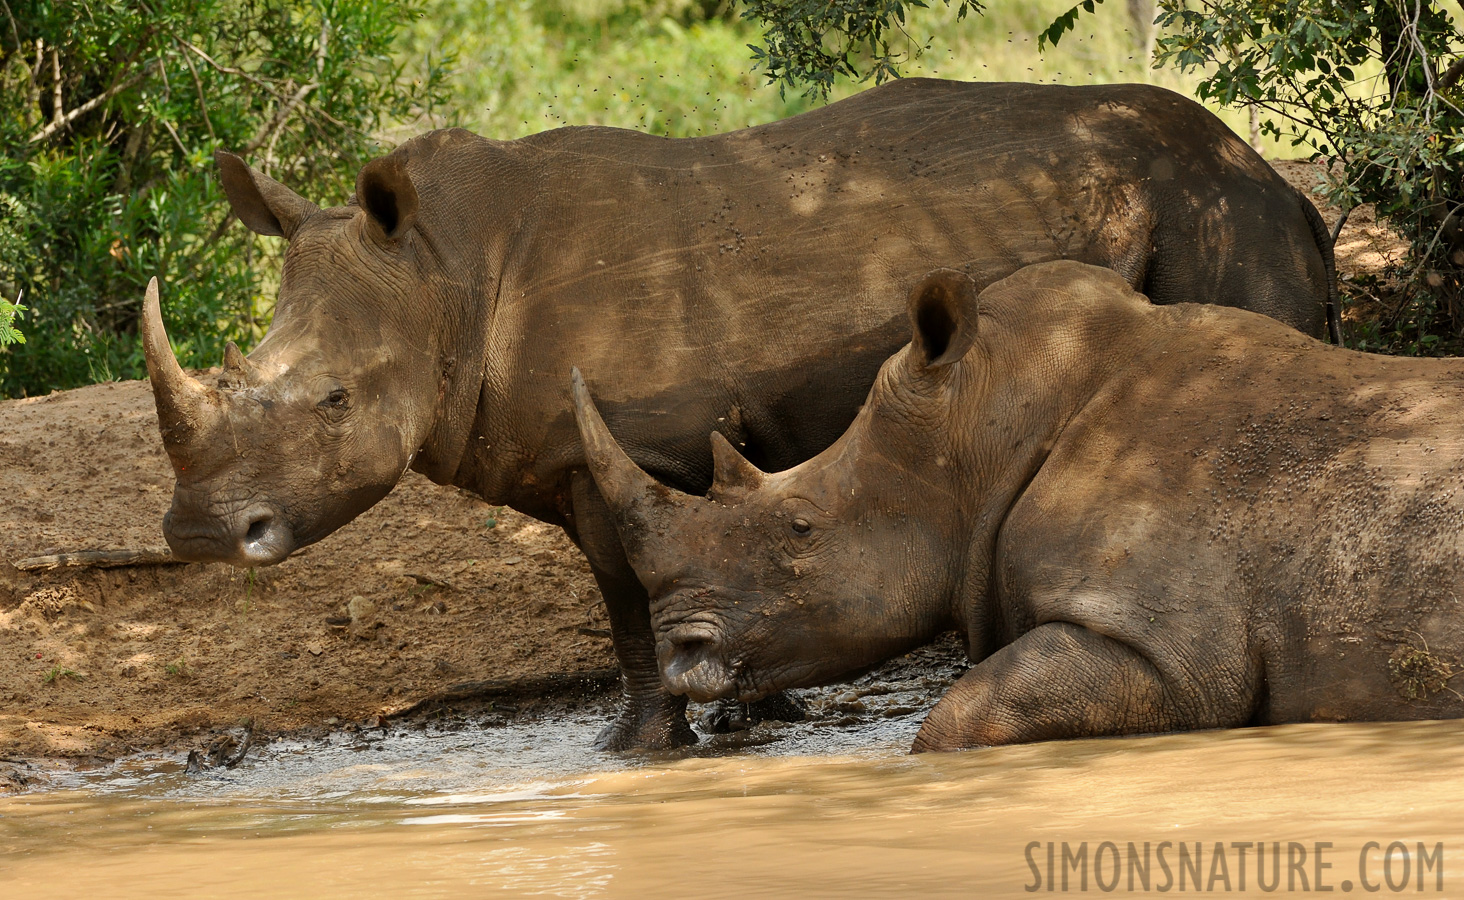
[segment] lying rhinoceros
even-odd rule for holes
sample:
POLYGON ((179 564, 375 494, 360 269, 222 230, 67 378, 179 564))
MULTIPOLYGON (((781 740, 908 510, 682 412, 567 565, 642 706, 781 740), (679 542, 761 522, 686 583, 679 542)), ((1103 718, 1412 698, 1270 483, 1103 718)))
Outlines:
POLYGON ((230 347, 218 383, 187 379, 172 359, 156 308, 143 319, 163 438, 179 478, 165 533, 178 558, 267 566, 332 532, 382 498, 408 467, 565 528, 586 553, 604 595, 630 704, 602 746, 664 746, 693 740, 680 699, 666 694, 657 674, 646 600, 583 461, 564 376, 574 361, 596 373, 605 411, 635 459, 669 484, 704 491, 713 470, 704 435, 720 426, 764 466, 793 466, 829 445, 852 419, 880 364, 907 339, 900 298, 923 273, 940 263, 959 265, 982 286, 1034 261, 1068 257, 1111 266, 1159 303, 1190 300, 1243 304, 1319 334, 1330 287, 1330 241, 1314 208, 1210 114, 1177 94, 1146 86, 1073 87, 955 83, 911 79, 890 84, 786 121, 707 138, 671 140, 610 128, 568 128, 503 143, 453 129, 425 134, 361 169, 352 205, 323 210, 229 154, 221 154, 222 180, 235 214, 252 230, 289 239, 273 325, 248 358, 230 347))
POLYGON ((881 662, 955 627, 978 663, 933 707, 914 744, 918 751, 1049 739, 1305 721, 1436 718, 1464 716, 1464 700, 1451 683, 1464 650, 1464 360, 1387 359, 1328 347, 1251 312, 1191 305, 1154 308, 1112 271, 1061 260, 1026 268, 982 291, 963 273, 938 269, 915 288, 908 303, 914 341, 887 361, 854 424, 832 447, 790 471, 764 476, 715 433, 716 474, 710 500, 679 494, 646 476, 614 443, 575 370, 575 400, 591 470, 615 514, 630 559, 649 591, 662 676, 671 690, 704 701, 729 697, 750 701, 785 688, 826 683, 881 662))

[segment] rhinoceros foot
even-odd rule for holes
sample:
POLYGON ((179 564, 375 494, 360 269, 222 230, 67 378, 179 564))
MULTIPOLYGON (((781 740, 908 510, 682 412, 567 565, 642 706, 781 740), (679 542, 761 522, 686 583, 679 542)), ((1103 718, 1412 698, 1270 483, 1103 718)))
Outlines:
POLYGON ((726 734, 750 729, 760 722, 769 721, 797 722, 806 718, 807 712, 805 705, 789 692, 773 694, 751 703, 743 703, 733 700, 725 700, 712 704, 700 720, 701 729, 711 734, 726 734))
POLYGON ((686 698, 663 693, 655 697, 627 696, 617 717, 601 731, 594 743, 595 749, 608 752, 668 750, 696 744, 700 740, 687 721, 685 712, 686 698))

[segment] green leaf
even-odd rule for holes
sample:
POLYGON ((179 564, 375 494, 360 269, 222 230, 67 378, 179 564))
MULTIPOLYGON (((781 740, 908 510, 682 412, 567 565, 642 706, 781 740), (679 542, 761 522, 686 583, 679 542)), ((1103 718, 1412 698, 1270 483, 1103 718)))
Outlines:
POLYGON ((1097 5, 1101 4, 1104 0, 1084 0, 1055 18, 1038 36, 1038 51, 1043 51, 1050 47, 1055 47, 1060 41, 1062 36, 1073 29, 1081 11, 1085 11, 1090 14, 1094 12, 1097 5))

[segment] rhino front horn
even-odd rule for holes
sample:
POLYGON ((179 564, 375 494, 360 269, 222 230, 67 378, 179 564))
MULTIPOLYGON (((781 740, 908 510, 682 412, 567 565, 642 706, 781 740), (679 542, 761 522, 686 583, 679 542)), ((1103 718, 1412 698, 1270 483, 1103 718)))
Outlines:
POLYGON ((675 493, 646 474, 627 454, 610 433, 590 395, 578 367, 572 369, 572 390, 575 414, 585 451, 588 465, 601 494, 623 524, 630 521, 639 501, 658 495, 668 498, 675 493))
POLYGON ((171 456, 188 445, 193 435, 204 427, 207 418, 214 407, 210 390, 184 372, 172 351, 161 316, 158 281, 154 276, 147 285, 141 327, 147 370, 154 394, 162 437, 171 456))

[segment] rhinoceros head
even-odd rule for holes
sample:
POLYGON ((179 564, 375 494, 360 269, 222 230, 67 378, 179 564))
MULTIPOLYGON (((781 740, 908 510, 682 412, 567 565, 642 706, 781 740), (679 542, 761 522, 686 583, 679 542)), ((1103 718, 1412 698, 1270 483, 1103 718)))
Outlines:
POLYGON ((400 152, 368 164, 361 172, 353 205, 324 211, 230 154, 219 153, 222 180, 235 214, 253 231, 289 240, 273 323, 266 337, 247 358, 230 342, 219 377, 197 380, 180 369, 163 329, 156 279, 149 285, 141 328, 164 443, 178 480, 164 525, 165 536, 177 557, 250 566, 272 564, 339 527, 387 494, 451 409, 452 321, 454 280, 441 270, 439 247, 419 233, 418 193, 400 152))
POLYGON ((944 268, 928 275, 911 293, 910 310, 915 337, 913 344, 886 362, 864 407, 846 433, 822 454, 792 469, 771 475, 758 471, 719 433, 712 434, 716 476, 708 498, 689 496, 663 486, 638 468, 609 434, 577 369, 573 375, 575 408, 591 472, 615 516, 628 557, 650 595, 661 675, 668 688, 702 702, 729 697, 749 701, 784 688, 826 683, 871 666, 931 638, 951 623, 939 602, 951 594, 954 575, 953 546, 964 523, 919 514, 927 505, 944 505, 956 491, 945 465, 940 429, 954 368, 974 341, 977 319, 976 288, 965 274, 944 268))

